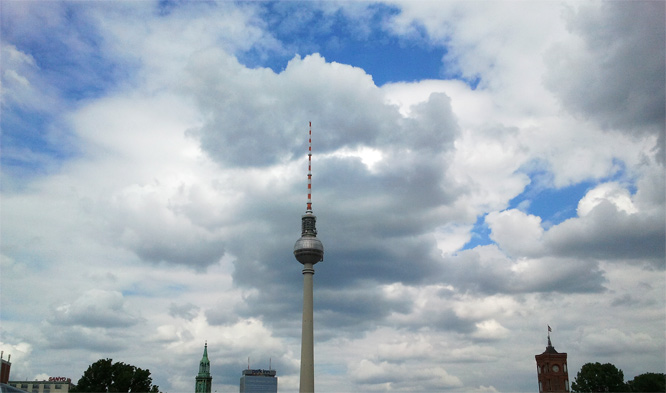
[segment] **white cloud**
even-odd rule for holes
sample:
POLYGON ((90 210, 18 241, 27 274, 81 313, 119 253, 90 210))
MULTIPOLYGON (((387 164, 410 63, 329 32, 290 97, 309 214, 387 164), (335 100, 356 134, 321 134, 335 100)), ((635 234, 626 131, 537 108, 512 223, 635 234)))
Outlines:
POLYGON ((80 297, 72 302, 63 304, 56 307, 51 316, 51 322, 56 325, 98 327, 122 327, 127 328, 139 322, 139 317, 132 315, 125 310, 123 297, 120 292, 99 290, 89 290, 80 297))
POLYGON ((443 389, 459 388, 463 384, 457 377, 449 375, 443 367, 417 367, 405 365, 392 364, 387 362, 374 362, 363 358, 351 371, 352 377, 369 391, 384 391, 389 390, 402 391, 443 389))
POLYGON ((541 241, 544 232, 541 223, 541 218, 537 216, 526 214, 518 210, 511 209, 500 212, 492 212, 487 215, 485 220, 491 230, 490 237, 504 250, 510 255, 517 256, 526 256, 533 255, 542 248, 541 241))
POLYGON ((616 209, 630 215, 638 212, 632 201, 628 190, 622 187, 617 183, 605 183, 599 185, 587 193, 579 202, 577 212, 579 217, 587 216, 596 206, 605 201, 612 203, 616 209))
POLYGON ((476 338, 484 340, 495 340, 502 339, 506 337, 510 334, 510 331, 504 327, 494 319, 478 322, 476 326, 478 330, 472 335, 476 338))

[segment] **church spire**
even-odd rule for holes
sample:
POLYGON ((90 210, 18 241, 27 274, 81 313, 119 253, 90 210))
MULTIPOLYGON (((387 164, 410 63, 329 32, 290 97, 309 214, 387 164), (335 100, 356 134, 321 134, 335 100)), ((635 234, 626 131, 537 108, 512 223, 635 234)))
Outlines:
POLYGON ((200 363, 199 370, 199 376, 207 377, 210 376, 210 362, 208 358, 207 349, 207 341, 205 344, 203 355, 200 363))
POLYGON ((199 372, 196 378, 195 393, 210 393, 212 385, 212 377, 210 373, 210 362, 208 358, 207 349, 207 341, 205 344, 203 355, 199 367, 199 372))

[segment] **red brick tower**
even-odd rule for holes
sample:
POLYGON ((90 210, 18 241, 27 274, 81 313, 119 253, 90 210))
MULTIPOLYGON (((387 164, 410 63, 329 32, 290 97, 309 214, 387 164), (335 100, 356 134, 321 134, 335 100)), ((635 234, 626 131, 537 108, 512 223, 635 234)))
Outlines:
POLYGON ((2 383, 7 384, 9 380, 11 365, 10 358, 11 360, 11 354, 9 355, 7 360, 3 360, 4 350, 0 355, 0 383, 2 383))
POLYGON ((539 387, 539 393, 546 392, 566 393, 570 392, 567 364, 567 354, 557 352, 551 343, 550 334, 551 328, 548 326, 548 344, 545 351, 541 354, 535 355, 537 366, 538 383, 539 387))

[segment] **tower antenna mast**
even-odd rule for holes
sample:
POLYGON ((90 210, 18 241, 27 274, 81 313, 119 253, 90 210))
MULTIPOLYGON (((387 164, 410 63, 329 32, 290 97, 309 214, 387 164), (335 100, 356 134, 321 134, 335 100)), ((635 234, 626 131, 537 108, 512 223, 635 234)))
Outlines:
POLYGON ((312 187, 311 183, 312 175, 311 167, 312 151, 312 130, 311 121, 309 122, 308 155, 308 172, 307 176, 308 180, 307 186, 308 190, 308 196, 307 200, 306 213, 312 213, 312 199, 311 201, 312 187))

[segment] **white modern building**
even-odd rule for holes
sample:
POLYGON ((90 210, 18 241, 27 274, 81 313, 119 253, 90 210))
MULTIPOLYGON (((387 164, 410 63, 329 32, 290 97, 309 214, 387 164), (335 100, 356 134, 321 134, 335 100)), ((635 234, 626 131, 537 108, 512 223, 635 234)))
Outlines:
POLYGON ((10 380, 7 385, 20 389, 29 393, 68 393, 73 386, 70 378, 58 377, 50 377, 48 381, 14 381, 10 380))
POLYGON ((277 393, 278 379, 276 376, 276 370, 249 369, 244 371, 240 380, 240 393, 277 393))

